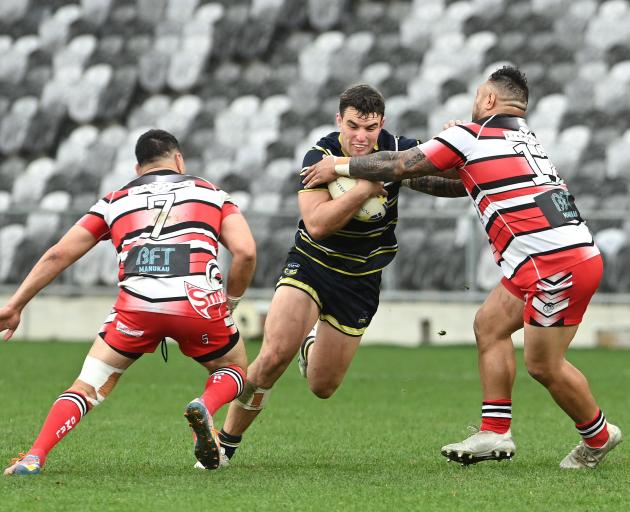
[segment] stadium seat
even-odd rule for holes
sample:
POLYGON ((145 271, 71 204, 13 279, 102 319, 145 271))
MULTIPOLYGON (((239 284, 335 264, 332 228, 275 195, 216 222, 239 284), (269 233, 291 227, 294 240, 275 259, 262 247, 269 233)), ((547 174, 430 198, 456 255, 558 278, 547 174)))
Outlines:
POLYGON ((17 153, 22 149, 32 121, 36 114, 38 109, 38 101, 36 97, 27 96, 19 99, 13 104, 9 113, 2 120, 0 126, 0 152, 7 154, 17 153))
POLYGON ((0 227, 0 283, 5 283, 7 282, 15 260, 16 253, 16 249, 22 242, 24 238, 25 229, 23 225, 19 224, 9 224, 4 226, 0 227))
MULTIPOLYGON (((11 194, 9 191, 0 189, 0 212, 3 212, 8 211, 11 204, 11 194)), ((0 180, 1 182, 1 177, 0 180)))
POLYGON ((46 195, 42 198, 39 204, 39 208, 44 211, 58 212, 61 213, 67 211, 71 204, 71 197, 68 192, 61 190, 57 190, 46 195))

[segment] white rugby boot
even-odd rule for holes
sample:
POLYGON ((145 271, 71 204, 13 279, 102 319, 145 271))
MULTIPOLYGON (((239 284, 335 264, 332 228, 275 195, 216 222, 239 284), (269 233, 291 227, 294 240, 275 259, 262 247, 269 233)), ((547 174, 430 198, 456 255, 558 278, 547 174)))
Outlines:
POLYGON ((560 467, 564 469, 580 469, 595 468, 605 457, 609 452, 622 442, 623 438, 621 430, 615 425, 608 423, 607 426, 609 437, 608 441, 600 448, 592 448, 585 444, 583 440, 560 462, 560 467))
POLYGON ((490 431, 480 431, 474 427, 470 428, 476 432, 461 442, 446 445, 441 448, 441 452, 447 459, 461 463, 463 465, 468 465, 487 460, 497 460, 510 459, 516 454, 516 448, 509 429, 505 434, 501 434, 490 431))
POLYGON ((300 349, 298 353, 298 365, 300 373, 305 379, 307 376, 308 356, 308 352, 315 341, 316 331, 316 327, 315 325, 306 337, 301 344, 300 349))

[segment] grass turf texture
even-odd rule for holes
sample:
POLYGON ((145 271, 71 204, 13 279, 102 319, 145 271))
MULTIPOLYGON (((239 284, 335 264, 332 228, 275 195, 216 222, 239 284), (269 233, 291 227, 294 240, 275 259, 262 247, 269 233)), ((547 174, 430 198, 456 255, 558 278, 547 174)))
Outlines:
MULTIPOLYGON (((625 442, 596 471, 560 471, 558 462, 579 440, 572 423, 552 402, 544 389, 527 376, 518 352, 519 367, 514 397, 514 434, 518 453, 512 462, 486 462, 467 468, 448 462, 439 454, 440 446, 467 436, 466 424, 479 424, 480 398, 475 347, 417 348, 365 347, 360 350, 340 390, 330 401, 312 397, 293 364, 277 385, 267 408, 247 435, 229 470, 194 471, 191 434, 182 413, 187 402, 201 393, 205 380, 204 369, 171 346, 168 365, 156 354, 143 357, 123 377, 109 399, 83 419, 82 423, 52 452, 44 474, 38 477, 0 477, 0 509, 38 511, 167 510, 180 509, 240 511, 277 510, 397 510, 448 511, 493 509, 590 511, 599 510, 626 510, 630 501, 630 456, 625 442)), ((0 346, 0 381, 2 397, 0 460, 4 461, 29 448, 53 400, 76 378, 88 344, 11 342, 0 346)), ((602 407, 613 421, 630 435, 630 415, 627 396, 629 373, 627 352, 608 350, 575 350, 569 359, 586 373, 602 407)), ((251 357, 259 350, 259 344, 250 344, 251 357)))

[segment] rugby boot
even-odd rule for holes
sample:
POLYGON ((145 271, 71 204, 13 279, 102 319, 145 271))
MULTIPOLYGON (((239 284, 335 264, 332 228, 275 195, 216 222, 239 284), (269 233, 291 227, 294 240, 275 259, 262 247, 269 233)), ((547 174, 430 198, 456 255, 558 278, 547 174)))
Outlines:
POLYGON ((480 431, 473 427, 475 432, 470 436, 461 442, 446 445, 441 448, 441 453, 450 460, 461 463, 463 465, 469 465, 488 460, 497 460, 510 459, 515 455, 516 449, 509 429, 505 434, 501 434, 491 431, 480 431))
POLYGON ((194 453, 197 460, 207 469, 217 469, 220 465, 220 444, 218 436, 218 432, 214 429, 212 417, 201 399, 196 398, 187 405, 184 415, 187 419, 195 437, 194 453))
POLYGON ((4 475, 19 475, 21 476, 36 475, 41 473, 42 468, 39 457, 34 455, 27 455, 21 454, 16 458, 12 459, 11 465, 4 470, 4 475))
POLYGON ((316 327, 313 328, 306 337, 303 341, 300 347, 298 354, 298 365, 300 373, 305 379, 307 376, 308 356, 308 352, 315 341, 316 331, 316 327))
POLYGON ((623 438, 621 430, 615 425, 608 423, 607 425, 609 436, 608 440, 601 448, 592 448, 585 444, 583 440, 560 462, 560 467, 564 469, 580 469, 595 468, 605 457, 609 452, 622 442, 623 438))

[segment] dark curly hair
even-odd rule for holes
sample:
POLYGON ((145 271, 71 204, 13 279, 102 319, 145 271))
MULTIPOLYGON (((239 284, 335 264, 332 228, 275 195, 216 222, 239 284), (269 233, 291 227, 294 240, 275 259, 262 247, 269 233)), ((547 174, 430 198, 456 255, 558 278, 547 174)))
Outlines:
POLYGON ((365 84, 360 84, 347 89, 340 95, 339 110, 340 115, 343 116, 347 108, 352 107, 356 109, 362 116, 367 116, 371 114, 378 114, 384 117, 385 109, 385 101, 383 96, 377 89, 365 84))
POLYGON ((509 94, 510 97, 522 103, 526 106, 528 102, 529 92, 526 75, 516 67, 510 66, 503 66, 495 71, 489 76, 488 80, 498 85, 509 94))
POLYGON ((169 156, 173 151, 181 152, 178 140, 173 135, 166 131, 157 129, 152 129, 142 134, 138 139, 135 148, 135 154, 139 165, 143 165, 169 156))

